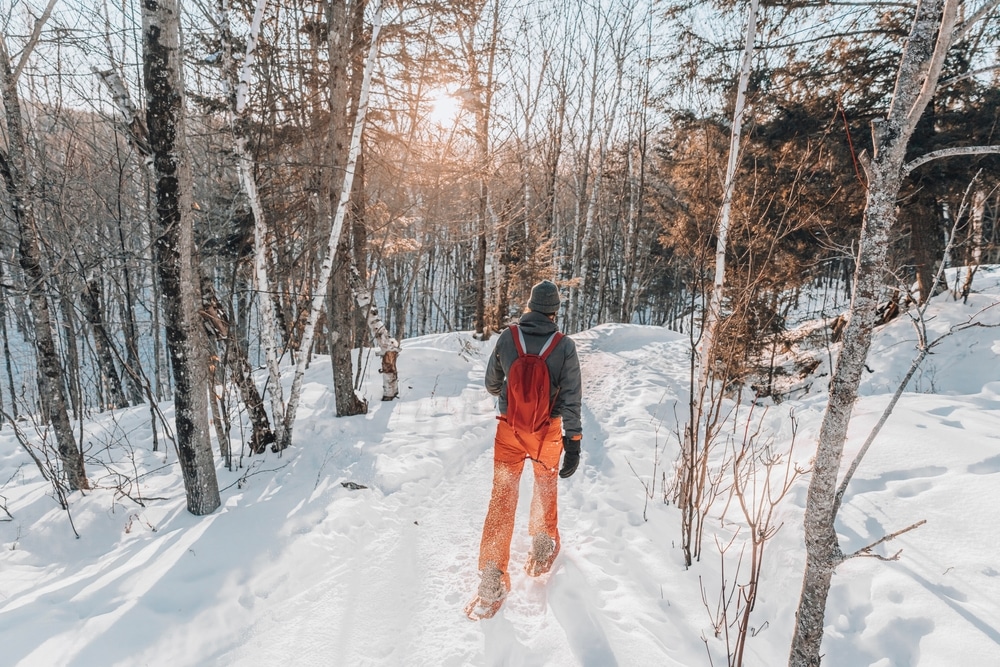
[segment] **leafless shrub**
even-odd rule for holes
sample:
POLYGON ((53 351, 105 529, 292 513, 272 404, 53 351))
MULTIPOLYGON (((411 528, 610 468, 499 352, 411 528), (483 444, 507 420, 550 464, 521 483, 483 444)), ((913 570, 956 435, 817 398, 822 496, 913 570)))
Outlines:
POLYGON ((773 437, 762 425, 767 410, 757 419, 754 414, 756 408, 752 407, 742 423, 742 432, 729 435, 726 461, 730 474, 731 484, 721 491, 726 500, 719 517, 724 526, 736 526, 726 542, 717 535, 715 540, 720 559, 720 575, 714 609, 710 604, 705 582, 701 580, 702 598, 710 617, 714 636, 726 643, 728 667, 741 667, 744 661, 747 638, 756 634, 766 623, 759 628, 752 625, 752 615, 758 596, 766 544, 775 536, 782 526, 777 517, 777 509, 797 479, 806 471, 793 464, 791 455, 797 434, 797 422, 794 413, 790 413, 791 439, 783 453, 775 450, 773 437), (730 522, 727 517, 733 509, 739 511, 739 519, 730 522), (735 569, 729 566, 735 559, 735 569))
MULTIPOLYGON (((663 424, 658 418, 654 418, 654 444, 652 473, 648 483, 638 472, 626 456, 626 461, 635 476, 643 486, 645 492, 644 496, 643 519, 647 522, 647 512, 650 501, 656 498, 657 473, 661 459, 661 453, 665 449, 667 440, 660 441, 660 430, 663 424)), ((665 503, 669 502, 667 485, 666 472, 661 470, 661 491, 665 503)))
POLYGON ((36 465, 43 479, 51 485, 54 497, 62 509, 66 511, 68 520, 75 536, 80 537, 74 523, 68 500, 69 490, 63 478, 63 473, 60 468, 58 456, 50 456, 53 452, 53 447, 48 441, 49 428, 35 421, 33 416, 28 416, 35 432, 36 442, 32 441, 21 427, 21 423, 4 412, 3 417, 8 420, 12 426, 17 440, 36 465))

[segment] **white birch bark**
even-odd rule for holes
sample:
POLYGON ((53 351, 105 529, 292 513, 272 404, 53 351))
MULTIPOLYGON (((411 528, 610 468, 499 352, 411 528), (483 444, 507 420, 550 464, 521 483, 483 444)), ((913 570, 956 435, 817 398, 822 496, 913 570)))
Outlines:
MULTIPOLYGON (((580 275, 584 267, 581 250, 584 234, 584 200, 587 195, 590 172, 590 155, 596 129, 597 95, 601 33, 599 25, 598 32, 594 36, 592 57, 589 101, 582 149, 576 157, 578 163, 574 195, 573 238, 571 247, 572 263, 569 278, 575 282, 576 277, 580 275)), ((566 310, 566 330, 571 332, 579 329, 579 290, 575 287, 571 287, 566 310)))
POLYGON ((744 45, 737 88, 723 198, 718 218, 715 274, 701 339, 693 361, 689 420, 678 468, 677 501, 682 510, 682 547, 688 566, 700 557, 702 526, 710 502, 707 497, 709 448, 713 437, 711 421, 706 415, 705 399, 710 389, 712 363, 719 324, 724 287, 726 246, 730 221, 732 196, 739 159, 743 123, 746 106, 746 94, 753 56, 758 10, 758 0, 751 0, 748 9, 744 45))
POLYGON ((351 277, 352 289, 356 302, 365 314, 367 326, 373 339, 379 347, 379 354, 382 358, 380 371, 383 379, 383 401, 393 400, 399 393, 396 363, 401 347, 397 339, 391 336, 375 306, 371 290, 364 284, 356 267, 351 266, 351 277))
POLYGON ((961 295, 966 301, 971 291, 974 275, 982 260, 983 232, 983 223, 985 211, 986 194, 983 189, 977 188, 974 193, 970 220, 971 226, 971 253, 969 264, 966 269, 966 275, 961 290, 961 295))
POLYGON ((583 315, 583 302, 586 292, 588 270, 586 257, 593 239, 595 220, 600 195, 607 155, 610 150, 621 96, 625 54, 620 52, 616 56, 616 76, 612 104, 605 121, 603 136, 599 147, 598 162, 585 215, 583 233, 577 258, 580 267, 578 285, 575 289, 572 304, 574 311, 571 321, 575 321, 575 328, 582 329, 588 324, 583 315))
MULTIPOLYGON (((254 280, 257 293, 261 335, 269 379, 268 391, 271 400, 273 429, 276 444, 284 443, 285 407, 280 370, 280 357, 277 340, 276 319, 267 268, 268 264, 267 226, 254 173, 255 164, 248 147, 247 128, 247 103, 260 31, 267 0, 257 0, 252 19, 242 63, 232 100, 232 123, 240 181, 250 205, 254 220, 254 280)), ((226 25, 230 24, 227 11, 227 16, 220 17, 226 25)))
POLYGON ((300 346, 302 352, 297 361, 286 406, 282 437, 277 443, 280 450, 291 444, 292 432, 302 387, 302 381, 312 346, 316 326, 327 292, 337 248, 347 212, 359 153, 361 148, 361 137, 367 111, 370 82, 378 50, 378 39, 381 28, 382 14, 382 4, 380 0, 376 5, 372 26, 371 45, 365 62, 360 99, 351 138, 351 143, 342 186, 318 280, 312 291, 313 296, 307 321, 303 331, 300 346))
MULTIPOLYGON (((732 125, 727 166, 724 183, 724 193, 718 221, 714 279, 701 340, 698 362, 697 377, 694 394, 699 402, 707 389, 710 378, 724 291, 727 244, 735 179, 741 150, 742 129, 746 107, 746 95, 752 63, 758 11, 758 0, 751 0, 748 9, 746 31, 732 125)), ((701 408, 696 407, 700 417, 701 408)))

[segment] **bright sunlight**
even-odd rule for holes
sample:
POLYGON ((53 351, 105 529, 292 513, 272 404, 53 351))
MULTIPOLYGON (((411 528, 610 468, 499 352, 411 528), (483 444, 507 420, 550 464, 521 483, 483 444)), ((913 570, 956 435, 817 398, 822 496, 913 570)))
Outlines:
POLYGON ((444 89, 436 89, 429 94, 428 99, 430 107, 427 116, 428 121, 442 127, 449 127, 455 122, 462 108, 461 100, 456 97, 444 89))

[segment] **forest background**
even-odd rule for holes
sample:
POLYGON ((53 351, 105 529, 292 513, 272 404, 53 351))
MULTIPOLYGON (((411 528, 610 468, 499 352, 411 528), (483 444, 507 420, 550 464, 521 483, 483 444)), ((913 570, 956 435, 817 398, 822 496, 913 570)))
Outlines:
MULTIPOLYGON (((653 324, 697 332, 711 276, 745 14, 739 7, 637 2, 579 3, 387 3, 349 210, 313 352, 325 353, 371 340, 351 293, 351 270, 376 299, 386 327, 395 339, 448 330, 496 331, 523 308, 530 285, 544 276, 556 279, 567 297, 559 322, 570 334, 609 320, 653 324)), ((44 278, 73 414, 170 395, 171 385, 153 255, 155 206, 144 144, 141 16, 134 5, 17 2, 3 12, 4 38, 16 64, 28 172, 24 181, 37 221, 44 278)), ((246 98, 237 118, 232 105, 255 8, 251 3, 186 2, 182 7, 185 104, 197 267, 211 305, 255 362, 261 362, 259 292, 253 281, 254 216, 239 174, 236 141, 245 136, 263 216, 273 316, 281 350, 298 352, 340 190, 371 32, 363 17, 368 3, 264 3, 246 98)), ((834 299, 849 295, 866 188, 859 161, 871 150, 870 122, 886 112, 911 15, 903 6, 865 3, 812 7, 763 7, 759 17, 728 248, 727 340, 741 348, 731 359, 751 359, 785 327, 784 319, 802 287, 823 284, 834 299)), ((904 183, 892 246, 890 288, 915 283, 919 300, 925 300, 954 224, 958 223, 949 263, 996 262, 997 157, 977 156, 934 161, 912 172, 904 183)), ((921 120, 907 153, 918 156, 940 148, 994 143, 1000 98, 996 70, 997 25, 986 19, 949 53, 940 89, 921 120)), ((3 322, 30 341, 33 329, 18 252, 19 236, 5 199, 3 322)), ((7 344, 3 409, 14 416, 38 403, 31 357, 13 357, 7 344)))
MULTIPOLYGON (((240 466, 246 454, 291 445, 298 386, 283 396, 277 365, 292 362, 299 379, 312 354, 330 355, 338 416, 367 411, 355 388, 379 350, 387 399, 393 398, 400 339, 469 329, 485 340, 521 311, 532 283, 550 277, 565 291, 559 324, 570 334, 610 321, 652 324, 683 332, 692 339, 692 368, 712 368, 714 386, 781 401, 784 370, 774 363, 795 317, 831 316, 823 335, 837 343, 846 320, 835 317, 854 289, 875 144, 871 126, 891 112, 916 17, 932 3, 751 3, 756 34, 744 50, 748 14, 742 5, 644 2, 165 2, 94 4, 8 0, 0 12, 4 116, 1 170, 5 187, 0 245, 0 324, 5 360, 0 396, 6 421, 39 414, 56 435, 52 460, 37 460, 72 492, 89 484, 72 424, 103 410, 147 404, 155 435, 160 400, 176 400, 176 435, 192 513, 209 513, 219 505, 210 434, 226 467, 240 466), (724 297, 717 340, 705 359, 695 358, 716 270, 721 210, 728 219, 724 297), (814 313, 801 313, 799 294, 825 294, 814 313), (271 378, 261 391, 252 374, 264 364, 271 378)), ((937 19, 958 26, 909 137, 884 270, 878 269, 878 322, 885 322, 945 288, 939 268, 998 262, 999 158, 973 149, 998 143, 997 2, 976 3, 938 2, 937 19), (920 163, 921 156, 957 149, 953 156, 920 163)), ((949 285, 966 297, 968 285, 949 285)))

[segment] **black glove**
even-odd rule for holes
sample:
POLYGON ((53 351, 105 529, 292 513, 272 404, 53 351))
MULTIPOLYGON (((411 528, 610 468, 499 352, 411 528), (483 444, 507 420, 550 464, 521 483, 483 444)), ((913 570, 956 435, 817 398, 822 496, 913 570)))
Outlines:
POLYGON ((564 453, 562 466, 559 472, 560 478, 567 478, 573 475, 577 469, 580 461, 581 441, 580 435, 573 439, 569 436, 564 436, 563 441, 564 453))

